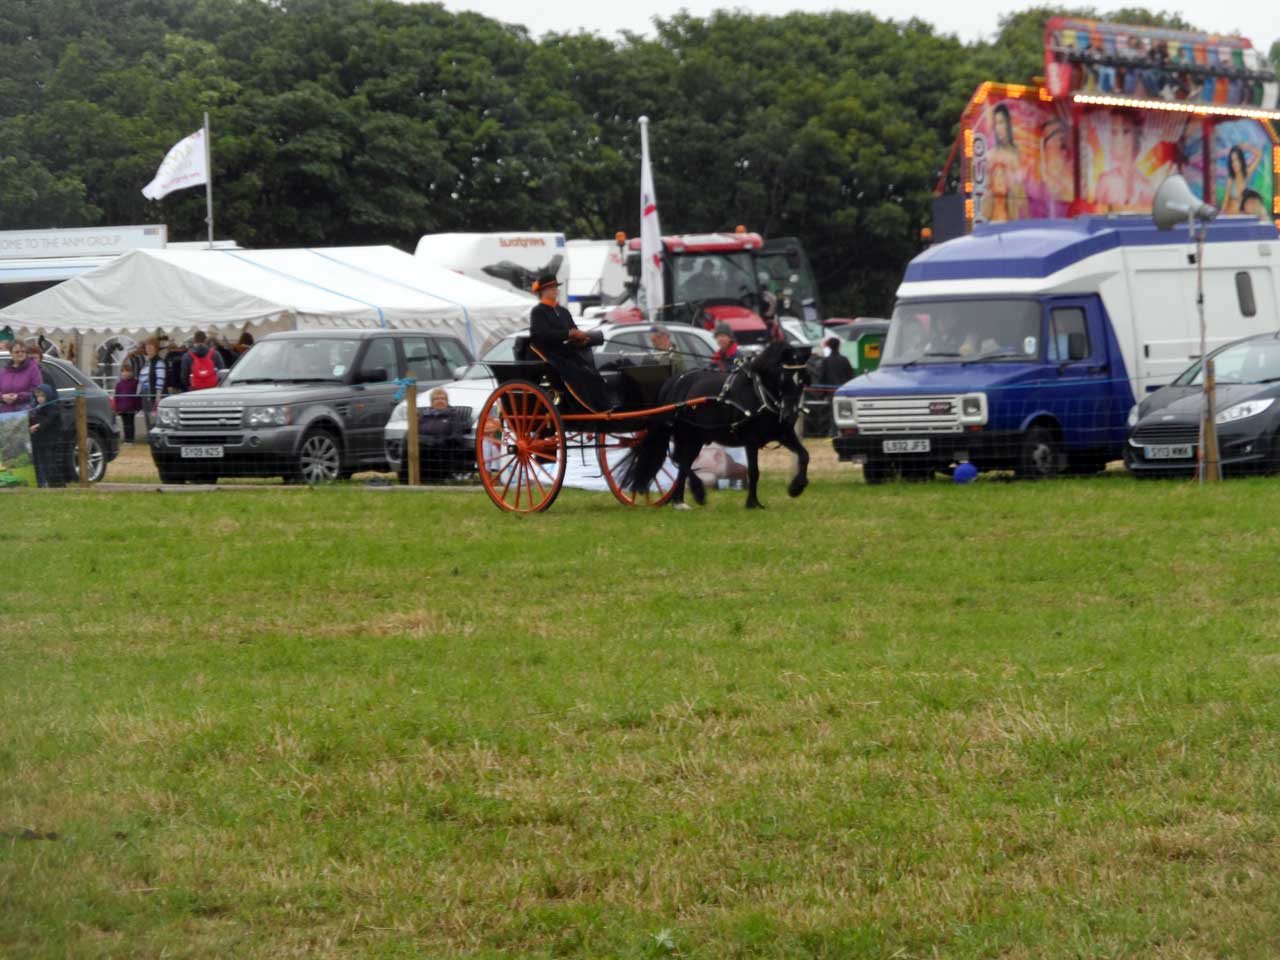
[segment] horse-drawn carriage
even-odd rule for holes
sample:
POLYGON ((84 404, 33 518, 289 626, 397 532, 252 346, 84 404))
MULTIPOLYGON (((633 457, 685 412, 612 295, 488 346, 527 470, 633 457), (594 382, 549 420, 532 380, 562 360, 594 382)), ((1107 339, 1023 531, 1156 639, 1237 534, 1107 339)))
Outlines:
POLYGON ((750 490, 747 506, 756 506, 757 450, 763 443, 777 439, 800 456, 801 468, 791 487, 793 497, 803 489, 808 458, 792 429, 803 385, 803 361, 781 344, 729 375, 703 370, 672 380, 672 365, 643 354, 600 372, 618 405, 609 412, 593 412, 578 398, 551 362, 535 354, 521 337, 513 362, 489 364, 498 385, 481 408, 476 431, 476 462, 482 485, 497 507, 511 512, 530 513, 548 509, 561 491, 570 454, 594 458, 609 489, 622 504, 659 506, 673 499, 681 503, 686 477, 698 502, 702 502, 701 482, 688 471, 705 439, 747 446, 750 490), (708 412, 702 423, 696 422, 699 410, 708 412))

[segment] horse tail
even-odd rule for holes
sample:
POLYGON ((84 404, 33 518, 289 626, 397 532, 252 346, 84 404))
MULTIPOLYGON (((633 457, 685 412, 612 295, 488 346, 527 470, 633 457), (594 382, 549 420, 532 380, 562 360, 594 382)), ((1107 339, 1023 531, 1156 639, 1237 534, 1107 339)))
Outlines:
POLYGON ((673 430, 673 423, 667 419, 651 423, 638 443, 631 449, 621 465, 621 486, 635 495, 647 491, 663 467, 667 459, 673 430))

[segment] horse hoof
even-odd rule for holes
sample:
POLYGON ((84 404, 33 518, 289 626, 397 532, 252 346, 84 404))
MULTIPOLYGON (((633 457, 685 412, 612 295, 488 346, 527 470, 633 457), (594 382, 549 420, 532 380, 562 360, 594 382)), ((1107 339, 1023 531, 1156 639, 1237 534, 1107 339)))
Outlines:
POLYGON ((674 510, 682 510, 687 511, 693 508, 687 503, 682 501, 672 505, 674 510))

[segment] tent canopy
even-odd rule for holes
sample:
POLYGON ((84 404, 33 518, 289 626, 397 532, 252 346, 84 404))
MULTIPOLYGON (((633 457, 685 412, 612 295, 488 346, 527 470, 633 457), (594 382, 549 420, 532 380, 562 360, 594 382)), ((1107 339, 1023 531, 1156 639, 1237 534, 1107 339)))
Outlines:
POLYGON ((430 329, 455 333, 474 350, 524 324, 535 301, 531 296, 499 289, 425 262, 389 246, 262 250, 134 250, 109 263, 0 310, 0 322, 22 333, 146 336, 159 328, 176 337, 203 330, 233 337, 247 327, 277 329, 368 327, 430 329))

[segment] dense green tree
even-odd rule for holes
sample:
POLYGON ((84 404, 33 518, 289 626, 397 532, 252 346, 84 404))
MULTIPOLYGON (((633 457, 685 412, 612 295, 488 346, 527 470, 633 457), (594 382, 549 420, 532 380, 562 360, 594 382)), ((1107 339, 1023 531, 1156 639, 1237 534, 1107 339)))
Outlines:
MULTIPOLYGON (((608 39, 585 33, 531 38, 524 29, 430 3, 354 0, 21 0, 0 5, 0 229, 164 221, 176 240, 205 235, 203 191, 186 190, 153 204, 139 194, 168 148, 211 114, 217 232, 254 246, 383 242, 410 249, 422 233, 454 230, 559 229, 575 236, 605 237, 638 230, 638 116, 648 114, 662 221, 669 231, 729 229, 740 223, 769 235, 798 235, 807 245, 832 310, 883 312, 928 220, 930 196, 957 132, 959 114, 980 80, 1024 81, 1042 72, 1044 22, 1060 10, 1041 6, 1004 17, 991 40, 967 44, 920 21, 890 22, 862 13, 792 14, 776 18, 721 11, 704 18, 683 13, 657 22, 655 35, 608 39)), ((1177 18, 1136 9, 1111 13, 1111 20, 1186 26, 1177 18)))

